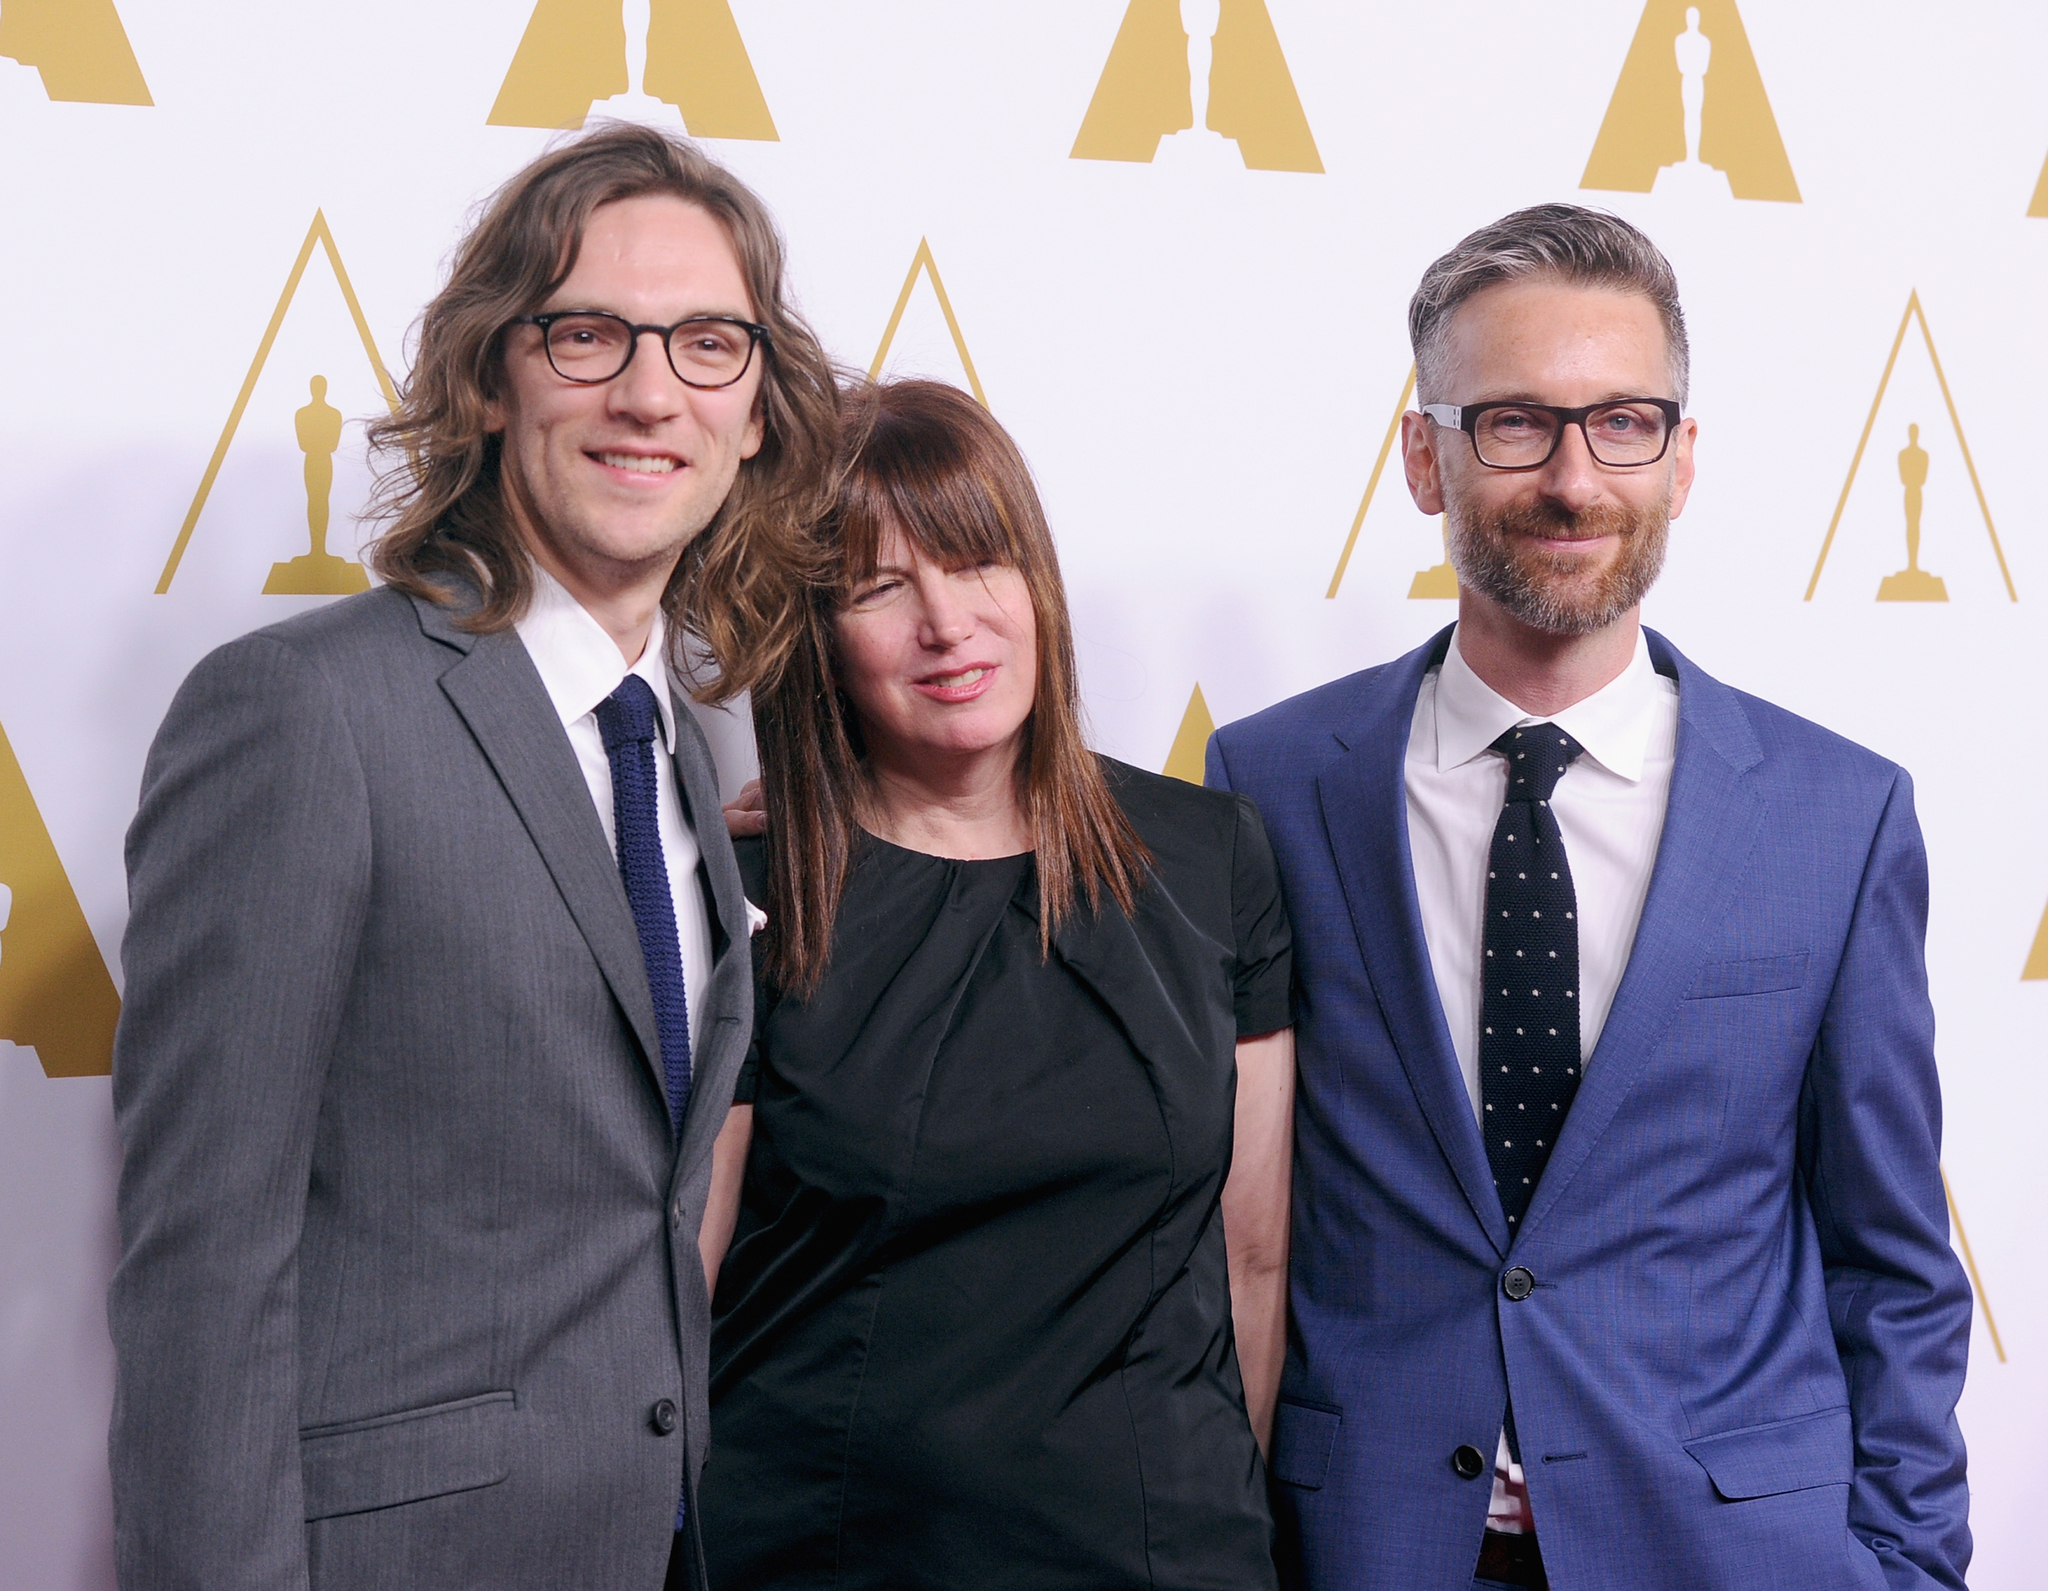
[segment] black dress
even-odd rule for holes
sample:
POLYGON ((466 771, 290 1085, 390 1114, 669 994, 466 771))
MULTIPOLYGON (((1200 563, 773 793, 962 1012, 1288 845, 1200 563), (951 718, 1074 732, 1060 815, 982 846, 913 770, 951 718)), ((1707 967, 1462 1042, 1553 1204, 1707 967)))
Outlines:
MULTIPOLYGON (((1113 786, 1156 861, 1136 914, 1075 912, 1042 960, 1032 857, 959 863, 870 840, 850 876, 826 980, 808 1003, 763 994, 750 1078, 755 1128, 737 1231, 718 1283, 712 1356, 713 1445, 698 1497, 713 1591, 777 1588, 1263 1588, 1275 1584, 1264 1472, 1249 1427, 1233 1348, 1219 1199, 1231 1152, 1235 1038, 1288 1024, 1291 963, 1272 856, 1249 802, 1107 763, 1113 786)), ((761 898, 766 853, 742 844, 751 895, 761 898)))

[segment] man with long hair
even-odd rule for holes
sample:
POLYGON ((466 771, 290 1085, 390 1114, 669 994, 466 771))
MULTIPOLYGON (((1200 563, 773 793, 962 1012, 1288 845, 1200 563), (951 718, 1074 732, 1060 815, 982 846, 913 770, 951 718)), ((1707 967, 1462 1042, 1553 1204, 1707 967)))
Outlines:
POLYGON ((109 1302, 119 1372, 111 1441, 118 1568, 123 1587, 612 1587, 702 1584, 693 1487, 705 1453, 708 1292, 699 1247, 715 1135, 724 1121, 752 1019, 747 913, 703 737, 670 688, 681 677, 712 701, 755 685, 777 654, 801 525, 815 512, 837 429, 830 364, 786 297, 780 238, 758 197, 682 140, 618 125, 554 148, 497 192, 425 313, 402 408, 372 431, 386 458, 376 590, 241 638, 202 661, 180 690, 151 751, 128 851, 127 998, 114 1059, 122 1251, 109 1302))

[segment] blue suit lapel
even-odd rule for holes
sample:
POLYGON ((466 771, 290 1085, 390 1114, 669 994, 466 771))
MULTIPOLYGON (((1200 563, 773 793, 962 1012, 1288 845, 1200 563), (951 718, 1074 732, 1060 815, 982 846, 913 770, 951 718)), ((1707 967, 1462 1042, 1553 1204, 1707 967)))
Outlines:
POLYGON ((1679 681, 1679 725, 1671 790, 1651 883, 1625 973, 1587 1071, 1521 1230, 1525 1235, 1540 1225, 1603 1135, 1671 1022, 1712 947, 1715 926, 1725 920, 1725 904, 1743 879, 1763 816, 1763 803, 1743 776, 1763 759, 1762 749, 1736 694, 1689 663, 1656 632, 1647 632, 1654 663, 1679 681))
POLYGON ((1319 774, 1317 786, 1322 818, 1355 936, 1383 1018, 1424 1116, 1476 1217, 1499 1254, 1509 1247, 1508 1230, 1436 990, 1414 880, 1406 819, 1404 763, 1416 699, 1426 671, 1441 659, 1451 631, 1447 630, 1390 667, 1357 715, 1334 732, 1348 753, 1319 774))

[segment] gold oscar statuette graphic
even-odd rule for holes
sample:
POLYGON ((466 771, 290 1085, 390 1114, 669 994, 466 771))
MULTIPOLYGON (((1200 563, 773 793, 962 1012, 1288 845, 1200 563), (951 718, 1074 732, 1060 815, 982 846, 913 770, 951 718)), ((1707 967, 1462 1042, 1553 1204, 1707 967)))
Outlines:
POLYGON ((1735 0, 1648 0, 1580 183, 1582 189, 1690 194, 1797 203, 1801 197, 1735 0))
MULTIPOLYGON (((1917 321, 2009 599, 2018 602, 2017 594, 1959 416, 1916 289, 1911 292, 1805 594, 1805 601, 1813 599, 1909 328, 1917 321)), ((1911 424, 1907 446, 1899 456, 1900 477, 1904 488, 1908 568, 1882 581, 1877 600, 1947 601, 1942 580, 1918 570, 1921 494, 1927 477, 1928 457, 1918 444, 1919 427, 1911 424)))
POLYGON ((1324 167, 1264 0, 1131 0, 1071 151, 1071 158, 1188 165, 1203 169, 1250 169, 1321 173, 1324 167))
POLYGON ((120 1007, 113 983, 4 730, 0 728, 0 1038, 35 1051, 46 1078, 100 1076, 110 1073, 113 1038, 120 1007))
POLYGON ((2028 216, 2036 218, 2048 218, 2048 160, 2044 160, 2044 164, 2027 212, 2028 216))
POLYGON ((1450 560, 1448 538, 1448 514, 1442 516, 1441 528, 1445 547, 1445 557, 1442 563, 1415 573, 1408 594, 1409 599, 1456 600, 1459 594, 1456 574, 1450 560))
POLYGON ((978 377, 965 339, 937 267, 928 240, 921 239, 868 372, 871 380, 879 377, 911 301, 920 273, 924 274, 930 283, 973 396, 986 409, 990 405, 978 377))
POLYGON ((1198 682, 1194 689, 1162 770, 1165 775, 1199 785, 1204 783, 1206 746, 1216 727, 1198 682))
POLYGON ((294 414, 298 444, 306 454, 305 475, 310 552, 274 565, 263 589, 265 594, 312 595, 345 595, 368 590, 368 576, 361 564, 328 553, 326 543, 334 470, 333 457, 341 441, 345 416, 326 402, 327 379, 315 374, 309 384, 312 401, 294 414))
POLYGON ((692 137, 777 141, 778 134, 728 0, 538 0, 486 122, 491 125, 562 129, 579 127, 592 112, 637 120, 674 106, 692 137))
MULTIPOLYGON (((384 365, 323 213, 317 210, 155 588, 158 595, 167 594, 316 247, 323 247, 367 359, 390 409, 397 411, 396 389, 384 365)), ((361 565, 325 552, 333 453, 339 445, 341 416, 325 403, 326 377, 315 375, 311 383, 313 401, 295 415, 299 444, 307 456, 305 470, 311 552, 275 566, 264 588, 266 594, 345 595, 367 589, 367 576, 361 565)))
MULTIPOLYGON (((1334 599, 1337 595, 1383 473, 1400 433, 1401 421, 1415 390, 1416 372, 1412 365, 1404 383, 1326 594, 1326 599, 1334 599)), ((1449 561, 1447 517, 1444 526, 1446 554, 1443 562, 1414 574, 1408 594, 1410 599, 1456 599, 1458 595, 1456 575, 1449 561)))
POLYGON ((5 0, 0 6, 0 54, 39 71, 47 95, 53 101, 145 106, 154 104, 113 0, 5 0))
POLYGON ((1899 474, 1904 487, 1905 530, 1908 560, 1904 570, 1884 578, 1880 583, 1877 601, 1948 601, 1945 585, 1941 578, 1921 570, 1918 565, 1923 491, 1929 470, 1930 456, 1918 445, 1919 425, 1909 424, 1908 446, 1899 454, 1899 474))

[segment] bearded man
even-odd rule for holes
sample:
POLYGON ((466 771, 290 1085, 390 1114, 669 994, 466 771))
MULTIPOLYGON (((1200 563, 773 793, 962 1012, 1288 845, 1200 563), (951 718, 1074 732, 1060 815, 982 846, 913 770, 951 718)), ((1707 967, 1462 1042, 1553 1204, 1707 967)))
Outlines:
POLYGON ((1335 682, 1217 732, 1208 781, 1255 797, 1278 855, 1296 939, 1299 1080, 1290 1334, 1270 1470, 1293 1583, 1321 1590, 1464 1591, 1468 1587, 1961 1587, 1970 1552, 1964 1452, 1954 1413, 1964 1376, 1972 1300, 1949 1241, 1939 1158, 1940 1104, 1924 958, 1928 873, 1906 773, 1875 755, 1705 675, 1638 617, 1695 474, 1684 324, 1670 264, 1642 233, 1609 215, 1546 204, 1478 231, 1429 268, 1409 308, 1421 408, 1403 419, 1405 474, 1420 509, 1448 515, 1459 622, 1408 656, 1335 682))

